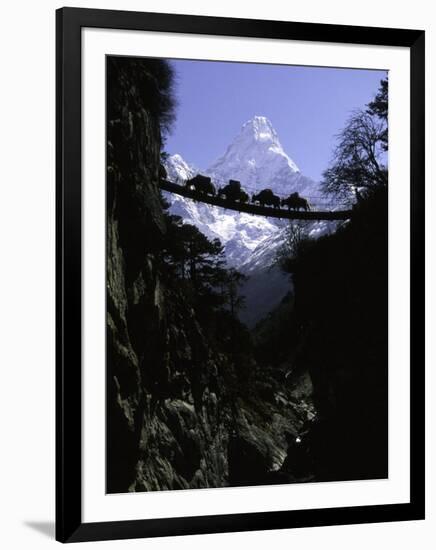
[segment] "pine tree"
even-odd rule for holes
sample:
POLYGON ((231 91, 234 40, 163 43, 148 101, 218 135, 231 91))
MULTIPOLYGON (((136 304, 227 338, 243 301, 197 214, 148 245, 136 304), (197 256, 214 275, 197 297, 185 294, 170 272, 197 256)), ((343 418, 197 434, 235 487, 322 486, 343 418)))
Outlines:
POLYGON ((385 129, 381 137, 383 144, 384 150, 387 151, 388 149, 388 80, 387 78, 380 81, 380 87, 378 92, 374 100, 368 104, 368 108, 367 111, 370 115, 374 115, 380 118, 386 124, 385 129))

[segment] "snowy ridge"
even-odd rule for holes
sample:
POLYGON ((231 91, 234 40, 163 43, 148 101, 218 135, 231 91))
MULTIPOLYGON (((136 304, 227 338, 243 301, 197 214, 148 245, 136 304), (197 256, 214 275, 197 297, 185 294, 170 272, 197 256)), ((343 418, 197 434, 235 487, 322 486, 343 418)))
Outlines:
POLYGON ((192 201, 180 196, 171 196, 166 192, 165 197, 171 201, 170 213, 181 216, 185 223, 189 223, 194 225, 209 238, 219 238, 225 248, 226 257, 228 264, 237 267, 248 261, 251 255, 259 245, 280 233, 280 227, 266 218, 232 211, 226 211, 218 207, 192 201))
MULTIPOLYGON (((193 224, 209 238, 219 238, 225 248, 227 263, 250 276, 249 282, 246 286, 247 309, 243 315, 245 321, 251 326, 270 310, 277 306, 283 297, 290 289, 289 279, 276 267, 271 267, 275 262, 278 250, 284 241, 288 222, 229 210, 195 201, 175 194, 165 193, 172 214, 181 216, 185 223, 193 224), (268 302, 261 305, 259 301, 260 288, 265 286, 274 287, 268 289, 268 302)), ((184 181, 199 173, 208 174, 217 185, 235 178, 251 194, 265 188, 271 188, 275 193, 284 197, 295 191, 299 192, 301 196, 312 196, 320 193, 319 184, 303 175, 296 164, 284 151, 278 136, 271 123, 266 117, 256 116, 243 125, 240 132, 229 146, 224 154, 206 170, 200 170, 187 162, 178 154, 170 156, 165 163, 168 176, 171 181, 184 181)), ((317 237, 330 231, 336 226, 335 222, 312 222, 306 226, 310 237, 317 237)))
MULTIPOLYGON (((284 151, 277 134, 271 123, 266 117, 256 116, 243 125, 240 132, 229 146, 224 154, 209 168, 200 172, 210 175, 212 180, 225 181, 236 178, 249 192, 256 192, 268 187, 278 194, 285 196, 296 190, 302 195, 319 191, 319 184, 302 175, 297 165, 284 151)), ((198 203, 183 197, 166 194, 171 206, 170 211, 182 217, 186 223, 192 223, 210 238, 219 238, 225 247, 228 264, 238 267, 246 263, 258 246, 269 241, 279 242, 278 237, 286 223, 272 219, 224 210, 218 207, 198 203)), ((173 181, 187 180, 201 171, 187 162, 179 154, 168 157, 166 167, 169 178, 173 181)))
POLYGON ((319 184, 302 175, 297 165, 284 151, 277 134, 270 121, 266 117, 256 116, 244 124, 239 133, 223 155, 206 170, 207 174, 216 179, 222 180, 235 179, 239 180, 243 186, 251 192, 257 192, 264 188, 270 188, 279 195, 286 196, 295 190, 303 194, 312 191, 319 192, 319 184))
POLYGON ((189 164, 182 158, 180 154, 175 154, 167 158, 165 163, 165 167, 167 171, 168 176, 171 181, 183 180, 184 181, 191 178, 200 171, 193 166, 189 164))

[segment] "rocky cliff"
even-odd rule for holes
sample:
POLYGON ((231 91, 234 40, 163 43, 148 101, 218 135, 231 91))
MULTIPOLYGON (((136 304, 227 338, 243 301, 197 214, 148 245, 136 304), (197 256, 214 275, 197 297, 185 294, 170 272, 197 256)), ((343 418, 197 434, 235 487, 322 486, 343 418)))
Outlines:
POLYGON ((171 71, 164 61, 156 60, 140 60, 109 57, 108 61, 107 230, 107 492, 163 490, 288 481, 303 477, 288 465, 300 429, 311 413, 309 380, 286 378, 287 366, 275 369, 260 368, 252 357, 246 357, 243 369, 235 360, 235 356, 224 353, 212 343, 192 306, 175 281, 162 271, 162 249, 166 240, 167 224, 157 186, 162 142, 161 130, 171 118, 171 71))

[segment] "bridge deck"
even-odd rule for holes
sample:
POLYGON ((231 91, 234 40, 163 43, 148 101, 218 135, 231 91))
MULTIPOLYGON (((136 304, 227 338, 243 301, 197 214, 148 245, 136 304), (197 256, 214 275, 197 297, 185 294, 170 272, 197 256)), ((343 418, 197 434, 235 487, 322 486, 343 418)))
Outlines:
POLYGON ((160 189, 170 192, 201 202, 221 207, 227 209, 251 214, 284 219, 309 220, 345 220, 351 218, 352 210, 340 211, 299 211, 283 209, 277 209, 270 207, 265 207, 248 203, 244 203, 229 201, 223 198, 196 192, 185 187, 166 180, 160 180, 160 189))

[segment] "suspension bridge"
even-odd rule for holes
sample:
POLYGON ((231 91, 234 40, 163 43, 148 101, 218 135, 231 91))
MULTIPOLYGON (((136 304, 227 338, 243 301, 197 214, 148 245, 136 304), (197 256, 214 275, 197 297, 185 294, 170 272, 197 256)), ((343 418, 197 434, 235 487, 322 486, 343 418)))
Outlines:
POLYGON ((229 200, 221 196, 203 193, 171 181, 167 179, 161 179, 159 185, 162 190, 172 193, 197 201, 235 211, 262 216, 282 219, 318 221, 323 220, 346 220, 351 218, 352 214, 352 209, 340 210, 330 210, 326 209, 316 210, 289 210, 286 208, 276 208, 258 205, 246 202, 234 201, 229 200))

